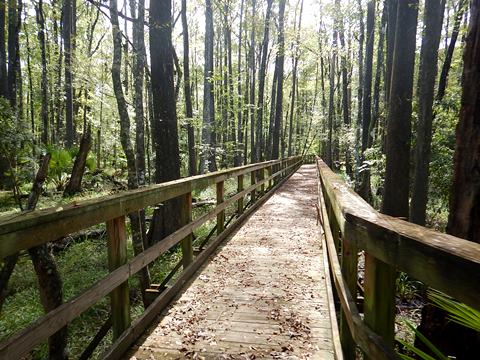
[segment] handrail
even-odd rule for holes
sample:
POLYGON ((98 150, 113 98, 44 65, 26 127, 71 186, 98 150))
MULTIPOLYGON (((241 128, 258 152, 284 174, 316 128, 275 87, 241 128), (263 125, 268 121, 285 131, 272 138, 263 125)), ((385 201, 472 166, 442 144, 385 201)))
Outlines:
MULTIPOLYGON (((378 319, 370 324, 368 331, 374 331, 379 335, 392 347, 393 320, 386 309, 394 308, 394 298, 388 296, 389 292, 395 289, 394 281, 385 288, 385 283, 378 283, 378 278, 388 267, 395 271, 402 271, 432 287, 437 289, 475 308, 480 310, 480 244, 472 242, 425 228, 403 220, 379 213, 348 187, 346 183, 327 166, 321 159, 317 158, 317 166, 320 180, 319 193, 319 200, 324 203, 329 229, 331 226, 336 258, 339 251, 342 255, 342 282, 346 283, 339 290, 347 290, 356 295, 358 250, 364 250, 366 255, 365 270, 365 319, 378 319), (379 264, 384 267, 375 267, 379 264)), ((356 330, 346 325, 349 316, 347 307, 342 301, 342 317, 344 324, 341 328, 343 345, 350 354, 354 353, 355 340, 359 338, 346 333, 356 330)), ((359 344, 369 357, 373 355, 359 344)))
POLYGON ((299 156, 285 159, 254 164, 151 186, 63 207, 37 211, 12 217, 0 223, 0 258, 47 242, 90 226, 105 222, 107 223, 109 262, 111 269, 110 273, 81 294, 44 315, 28 327, 0 344, 0 358, 18 358, 52 335, 101 299, 111 293, 112 299, 112 321, 116 342, 105 356, 109 358, 119 358, 125 350, 163 309, 221 242, 284 181, 303 163, 303 158, 299 156), (203 189, 211 184, 217 184, 217 206, 209 212, 192 221, 128 261, 121 254, 127 245, 125 225, 125 215, 179 196, 185 196, 186 207, 191 213, 191 191, 203 189), (128 279, 175 245, 187 241, 184 257, 183 272, 173 285, 158 296, 139 319, 130 325, 128 293, 128 279), (220 221, 218 235, 193 261, 187 254, 192 252, 191 232, 215 216, 220 221), (228 227, 224 227, 224 213, 226 208, 234 202, 238 202, 239 218, 228 227), (237 177, 239 191, 226 200, 223 195, 223 183, 226 179, 237 177), (262 190, 249 209, 243 211, 243 199, 249 193, 253 194, 259 186, 262 190), (243 190, 243 175, 252 173, 253 184, 243 190), (264 188, 274 181, 276 185, 264 188), (119 298, 127 301, 115 301, 119 298), (264 177, 267 169, 269 175, 264 177))

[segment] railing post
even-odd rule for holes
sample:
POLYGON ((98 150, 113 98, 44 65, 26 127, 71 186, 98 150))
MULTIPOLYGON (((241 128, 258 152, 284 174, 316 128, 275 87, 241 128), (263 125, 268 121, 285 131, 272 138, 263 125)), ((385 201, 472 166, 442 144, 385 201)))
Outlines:
MULTIPOLYGON (((216 184, 216 194, 217 206, 222 203, 224 202, 224 181, 221 181, 216 184)), ((217 235, 221 234, 224 230, 225 216, 225 210, 223 210, 217 214, 217 235)))
MULTIPOLYGON (((273 172, 273 166, 269 166, 267 169, 269 179, 272 176, 273 172)), ((273 180, 271 178, 268 183, 268 190, 270 190, 271 189, 273 184, 273 180)))
POLYGON ((364 305, 365 323, 375 332, 382 337, 387 345, 393 348, 394 336, 395 314, 395 288, 396 272, 394 268, 369 254, 368 252, 365 252, 365 260, 364 305))
MULTIPOLYGON (((354 301, 357 299, 358 250, 357 245, 353 237, 351 225, 346 221, 342 241, 342 256, 341 261, 342 275, 354 301)), ((344 358, 347 360, 352 359, 356 359, 356 345, 349 328, 346 318, 345 313, 341 310, 340 323, 340 334, 344 358)))
MULTIPOLYGON (((239 193, 244 190, 243 179, 244 179, 244 175, 242 174, 237 177, 237 192, 239 193)), ((241 215, 243 213, 244 203, 244 196, 243 196, 239 198, 237 202, 237 211, 238 215, 241 215)))
MULTIPOLYGON (((110 272, 125 264, 127 261, 127 239, 125 223, 125 215, 106 222, 107 233, 108 259, 108 264, 110 272)), ((117 339, 130 325, 130 305, 128 281, 125 281, 111 292, 110 296, 111 300, 111 312, 113 332, 113 340, 117 339)))
MULTIPOLYGON (((256 180, 255 171, 251 171, 250 175, 251 179, 251 185, 252 185, 256 184, 256 180)), ((250 194, 251 194, 251 203, 253 204, 255 202, 256 196, 256 189, 252 190, 250 194)))
MULTIPOLYGON (((182 261, 183 269, 186 269, 193 260, 193 245, 192 243, 193 237, 191 233, 183 239, 181 243, 182 253, 182 261)), ((183 196, 184 200, 184 206, 183 213, 184 219, 183 224, 186 225, 192 221, 192 193, 190 192, 183 196)))
MULTIPOLYGON (((262 168, 258 170, 259 175, 258 178, 261 182, 265 177, 265 168, 262 168)), ((262 196, 265 192, 265 185, 263 182, 260 188, 260 189, 262 196)))

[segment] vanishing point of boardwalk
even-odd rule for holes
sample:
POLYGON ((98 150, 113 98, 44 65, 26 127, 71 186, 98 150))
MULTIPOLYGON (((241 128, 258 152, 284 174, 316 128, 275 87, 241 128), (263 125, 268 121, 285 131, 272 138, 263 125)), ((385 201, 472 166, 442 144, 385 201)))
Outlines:
POLYGON ((316 221, 317 177, 315 165, 304 165, 232 236, 225 243, 198 273, 183 294, 179 296, 130 352, 129 357, 138 359, 191 358, 234 359, 259 358, 318 359, 333 359, 332 331, 329 313, 319 228, 316 221))

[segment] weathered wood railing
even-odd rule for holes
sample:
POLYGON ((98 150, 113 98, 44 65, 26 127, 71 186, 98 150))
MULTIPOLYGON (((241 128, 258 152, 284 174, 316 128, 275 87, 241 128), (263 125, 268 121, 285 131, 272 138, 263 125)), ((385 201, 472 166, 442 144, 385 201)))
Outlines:
POLYGON ((354 359, 357 345, 370 359, 386 359, 399 358, 393 350, 395 310, 395 275, 397 271, 402 271, 430 286, 443 292, 475 308, 480 310, 480 244, 474 243, 379 213, 348 187, 340 177, 331 171, 322 160, 317 159, 317 166, 319 174, 319 206, 325 235, 323 241, 328 253, 330 267, 337 294, 341 304, 340 333, 344 359, 354 359), (365 253, 364 302, 364 319, 357 308, 358 254, 362 249, 365 253))
MULTIPOLYGON (((81 294, 40 318, 28 327, 0 344, 0 359, 16 359, 26 354, 103 298, 110 295, 111 301, 111 321, 113 329, 114 342, 104 357, 109 358, 119 358, 164 308, 225 238, 285 180, 303 163, 303 157, 292 157, 287 159, 264 162, 182 179, 66 206, 21 214, 0 222, 0 258, 37 246, 100 223, 106 223, 109 270, 109 274, 81 294), (187 224, 127 262, 127 246, 126 215, 177 197, 182 197, 189 212, 187 224), (158 295, 139 318, 131 323, 128 279, 155 260, 178 243, 182 243, 183 271, 172 285, 158 295), (217 207, 192 221, 192 190, 201 190, 216 183, 217 207), (217 219, 217 237, 194 258, 191 233, 213 217, 217 219), (237 178, 238 192, 226 200, 224 194, 224 181, 230 178, 237 178), (238 218, 225 228, 225 209, 236 202, 238 218), (251 185, 244 189, 244 176, 251 173, 251 185), (244 199, 249 193, 251 197, 250 207, 244 207, 244 199)), ((304 160, 312 161, 311 156, 304 160)))

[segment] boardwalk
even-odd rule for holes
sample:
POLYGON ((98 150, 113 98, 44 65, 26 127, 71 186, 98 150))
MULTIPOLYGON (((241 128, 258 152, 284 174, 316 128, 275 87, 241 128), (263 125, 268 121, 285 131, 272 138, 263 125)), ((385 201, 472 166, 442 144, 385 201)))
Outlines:
POLYGON ((130 358, 145 359, 186 358, 239 359, 252 358, 333 359, 332 333, 328 306, 322 249, 320 245, 315 206, 317 179, 314 165, 304 165, 233 235, 224 244, 199 272, 186 289, 141 339, 129 354, 130 358))

